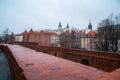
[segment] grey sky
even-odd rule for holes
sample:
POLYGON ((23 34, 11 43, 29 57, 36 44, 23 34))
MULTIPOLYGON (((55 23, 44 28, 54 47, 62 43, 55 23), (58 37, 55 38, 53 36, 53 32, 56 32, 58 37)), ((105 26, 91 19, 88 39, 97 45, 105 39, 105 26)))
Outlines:
POLYGON ((31 28, 32 28, 35 30, 46 29, 44 28, 51 29, 56 29, 58 26, 59 21, 61 21, 63 27, 66 27, 67 23, 69 23, 70 27, 74 27, 79 29, 86 28, 87 28, 90 18, 94 29, 95 28, 96 28, 98 23, 103 19, 105 18, 113 12, 116 15, 120 14, 120 0, 0 0, 0 34, 6 28, 8 28, 15 33, 20 33, 24 31, 25 29, 28 30, 31 28))

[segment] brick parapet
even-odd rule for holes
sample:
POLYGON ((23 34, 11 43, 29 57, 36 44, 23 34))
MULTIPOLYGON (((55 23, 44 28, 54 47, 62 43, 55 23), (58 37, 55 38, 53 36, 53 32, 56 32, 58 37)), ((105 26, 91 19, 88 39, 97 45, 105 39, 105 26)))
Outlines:
POLYGON ((88 60, 89 62, 89 66, 90 66, 106 71, 111 72, 109 71, 114 71, 116 69, 120 67, 120 54, 116 53, 112 53, 100 51, 91 51, 81 50, 73 49, 58 47, 42 46, 40 46, 36 43, 19 43, 22 45, 26 47, 28 47, 36 50, 37 51, 43 52, 51 55, 59 57, 73 61, 80 63, 82 63, 83 58, 84 60, 88 60))

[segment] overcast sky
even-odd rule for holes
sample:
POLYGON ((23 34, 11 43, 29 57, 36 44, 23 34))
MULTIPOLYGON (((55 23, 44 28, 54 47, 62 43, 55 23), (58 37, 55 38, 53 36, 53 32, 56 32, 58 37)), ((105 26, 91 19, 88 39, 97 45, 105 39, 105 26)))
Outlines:
POLYGON ((113 12, 116 15, 120 14, 120 0, 0 0, 0 34, 5 28, 9 28, 12 33, 12 31, 15 33, 20 33, 24 31, 25 29, 28 30, 31 28, 33 28, 33 30, 50 29, 57 29, 59 21, 61 21, 62 25, 62 27, 66 27, 67 23, 69 23, 70 27, 74 27, 80 29, 87 28, 90 19, 92 23, 94 30, 98 25, 98 24, 101 20, 105 18, 113 12))

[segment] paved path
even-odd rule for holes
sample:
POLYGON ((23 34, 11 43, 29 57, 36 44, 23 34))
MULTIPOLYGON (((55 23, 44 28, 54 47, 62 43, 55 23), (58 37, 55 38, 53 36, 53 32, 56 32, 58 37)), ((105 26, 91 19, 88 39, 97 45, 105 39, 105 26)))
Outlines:
POLYGON ((21 67, 25 76, 27 80, 95 80, 105 74, 106 72, 99 70, 95 68, 90 67, 82 64, 77 63, 67 60, 53 56, 40 52, 37 52, 34 50, 20 46, 16 45, 8 45, 8 47, 11 51, 13 56, 14 56, 17 63, 18 63, 19 67, 21 67))
POLYGON ((11 75, 8 64, 6 56, 0 51, 0 80, 12 80, 11 75))

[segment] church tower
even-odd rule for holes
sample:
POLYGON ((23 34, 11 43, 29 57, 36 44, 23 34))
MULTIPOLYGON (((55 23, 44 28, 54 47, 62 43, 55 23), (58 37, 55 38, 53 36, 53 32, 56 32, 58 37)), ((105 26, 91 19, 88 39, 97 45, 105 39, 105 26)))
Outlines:
POLYGON ((88 29, 91 29, 92 31, 92 27, 91 20, 89 22, 88 29))
POLYGON ((62 28, 61 22, 59 22, 58 28, 62 28))
POLYGON ((63 32, 61 22, 59 22, 58 29, 58 34, 61 34, 63 32))
POLYGON ((67 24, 66 29, 68 32, 69 30, 69 24, 67 24))
POLYGON ((69 24, 67 24, 67 28, 69 28, 69 24))

